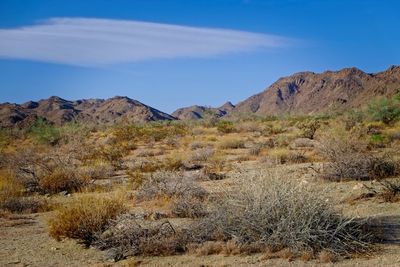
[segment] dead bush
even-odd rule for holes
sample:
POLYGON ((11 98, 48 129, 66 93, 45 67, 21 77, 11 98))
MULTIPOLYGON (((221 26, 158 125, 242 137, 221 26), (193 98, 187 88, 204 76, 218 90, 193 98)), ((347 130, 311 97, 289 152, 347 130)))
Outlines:
POLYGON ((204 216, 207 214, 205 205, 203 200, 197 197, 186 194, 183 195, 178 197, 173 198, 171 205, 171 212, 173 216, 181 218, 199 218, 204 216))
POLYGON ((193 231, 198 243, 212 240, 223 241, 234 239, 240 244, 260 244, 267 248, 287 248, 294 252, 309 250, 318 251, 327 250, 338 255, 349 255, 353 253, 365 253, 370 251, 372 238, 370 233, 365 230, 364 223, 343 217, 334 210, 332 206, 321 197, 321 192, 315 192, 310 188, 288 181, 282 182, 282 178, 274 177, 273 173, 260 173, 253 177, 242 175, 237 178, 237 182, 230 192, 226 192, 225 199, 215 204, 214 211, 197 225, 193 231))
POLYGON ((49 221, 49 232, 52 237, 58 240, 65 238, 72 238, 77 239, 87 245, 88 245, 93 241, 95 233, 104 231, 106 229, 109 220, 114 219, 120 214, 124 212, 125 210, 122 200, 115 198, 85 197, 81 197, 68 204, 63 206, 58 210, 56 216, 49 221))
POLYGON ((6 200, 0 205, 0 209, 1 209, 14 213, 33 213, 42 212, 50 210, 50 206, 48 202, 44 199, 37 197, 13 197, 6 200))
POLYGON ((354 202, 355 201, 367 198, 376 197, 381 199, 385 202, 399 202, 400 200, 400 180, 398 179, 388 179, 384 180, 379 180, 373 181, 371 186, 367 186, 366 184, 362 185, 369 191, 366 193, 364 193, 359 196, 354 197, 349 199, 350 203, 354 202))
POLYGON ((398 170, 397 164, 392 160, 390 155, 374 155, 366 150, 367 145, 354 136, 348 135, 341 136, 327 135, 319 142, 318 151, 330 162, 323 167, 322 177, 329 180, 338 181, 349 179, 367 180, 374 179, 380 179, 392 176, 396 174, 398 170))
POLYGON ((141 255, 158 256, 163 256, 179 254, 185 252, 187 242, 185 233, 181 231, 176 231, 172 225, 172 224, 167 221, 148 221, 136 218, 136 216, 132 214, 126 214, 119 216, 116 220, 111 221, 110 226, 105 232, 99 232, 96 236, 96 241, 94 242, 94 246, 102 250, 113 250, 114 254, 114 260, 119 260, 131 256, 141 255))

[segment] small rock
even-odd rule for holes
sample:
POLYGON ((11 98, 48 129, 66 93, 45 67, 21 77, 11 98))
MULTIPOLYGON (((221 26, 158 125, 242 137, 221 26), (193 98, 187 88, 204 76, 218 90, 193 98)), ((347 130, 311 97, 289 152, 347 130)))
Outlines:
POLYGON ((123 256, 117 249, 113 248, 109 249, 104 252, 104 258, 106 261, 115 262, 122 259, 123 257, 123 256))
POLYGON ((51 247, 50 250, 52 251, 56 251, 60 249, 57 247, 51 247))
POLYGON ((361 183, 359 183, 355 185, 352 189, 354 190, 358 190, 362 189, 364 185, 361 183))
POLYGON ((58 193, 60 194, 58 195, 63 196, 67 196, 68 195, 68 191, 62 191, 58 193))

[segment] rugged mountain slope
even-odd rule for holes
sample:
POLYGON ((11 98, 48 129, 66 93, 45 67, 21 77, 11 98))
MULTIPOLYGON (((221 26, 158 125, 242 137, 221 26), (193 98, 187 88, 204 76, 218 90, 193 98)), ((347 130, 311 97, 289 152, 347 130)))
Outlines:
POLYGON ((21 105, 8 103, 0 104, 0 127, 10 127, 15 125, 24 127, 31 124, 38 117, 42 117, 49 121, 59 125, 71 121, 98 123, 138 122, 165 120, 174 120, 175 118, 169 115, 135 100, 125 97, 114 97, 106 100, 100 99, 94 99, 70 101, 54 96, 47 99, 41 100, 37 102, 30 101, 21 105))
POLYGON ((225 104, 220 107, 216 108, 195 105, 193 106, 181 108, 173 112, 172 115, 173 116, 181 120, 194 120, 201 119, 209 117, 214 117, 218 118, 226 115, 234 109, 236 107, 230 102, 226 102, 225 104))
POLYGON ((373 74, 366 73, 356 68, 348 68, 337 71, 328 71, 318 74, 311 72, 302 72, 280 79, 262 92, 251 97, 238 104, 233 113, 255 113, 261 115, 268 115, 286 113, 296 114, 301 113, 308 114, 348 108, 358 107, 368 102, 372 99, 379 96, 391 96, 400 91, 400 66, 393 66, 385 71, 373 74))

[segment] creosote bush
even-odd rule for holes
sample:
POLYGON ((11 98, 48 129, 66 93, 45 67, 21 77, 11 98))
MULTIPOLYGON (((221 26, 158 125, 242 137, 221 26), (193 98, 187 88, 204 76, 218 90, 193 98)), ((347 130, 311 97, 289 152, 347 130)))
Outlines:
POLYGON ((65 238, 72 238, 77 239, 87 245, 88 245, 93 241, 95 233, 104 231, 108 224, 109 220, 114 219, 125 211, 125 208, 121 199, 115 198, 104 198, 87 196, 75 199, 74 201, 60 208, 54 218, 49 221, 49 232, 52 237, 58 240, 65 238))

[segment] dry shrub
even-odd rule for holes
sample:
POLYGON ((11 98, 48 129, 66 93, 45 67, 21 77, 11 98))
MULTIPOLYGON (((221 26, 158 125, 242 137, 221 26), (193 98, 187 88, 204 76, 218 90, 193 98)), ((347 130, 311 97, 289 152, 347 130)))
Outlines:
POLYGON ((164 159, 162 169, 168 171, 177 171, 183 169, 185 166, 183 160, 178 156, 172 156, 164 159))
POLYGON ((7 167, 24 187, 29 192, 47 192, 52 193, 67 190, 75 190, 80 188, 87 183, 87 175, 81 173, 79 169, 83 163, 78 158, 80 156, 72 152, 66 152, 60 149, 54 149, 45 153, 41 153, 37 150, 29 149, 22 149, 12 155, 8 155, 7 167))
POLYGON ((301 137, 310 139, 314 139, 316 132, 320 127, 321 125, 319 121, 317 120, 309 120, 301 122, 300 121, 297 125, 297 128, 299 128, 301 132, 301 137))
POLYGON ((261 153, 265 146, 263 143, 257 143, 255 144, 250 148, 249 153, 250 155, 257 156, 261 153))
POLYGON ((245 148, 245 143, 243 140, 236 138, 224 138, 218 145, 218 147, 221 149, 234 149, 245 148))
POLYGON ((39 184, 40 187, 43 192, 52 194, 64 191, 70 192, 74 192, 82 188, 88 184, 91 178, 78 170, 70 168, 57 168, 47 175, 40 179, 39 184))
POLYGON ((206 213, 205 207, 203 203, 208 193, 196 183, 197 177, 188 174, 169 172, 156 172, 148 179, 144 181, 137 191, 136 196, 139 201, 145 200, 149 200, 162 197, 166 197, 172 200, 171 203, 171 214, 177 217, 183 217, 196 218, 204 216, 206 213))
POLYGON ((8 171, 4 171, 0 172, 0 204, 1 206, 9 199, 21 197, 23 194, 24 187, 22 183, 18 181, 14 175, 8 171))
POLYGON ((319 153, 323 155, 329 162, 323 169, 322 177, 329 180, 338 181, 349 179, 369 180, 370 179, 379 179, 392 176, 396 174, 398 170, 397 163, 392 160, 390 155, 374 155, 367 151, 367 144, 361 140, 359 136, 351 134, 347 132, 338 133, 327 133, 321 140, 318 147, 319 153))
POLYGON ((226 192, 226 196, 223 201, 216 203, 214 211, 192 229, 199 243, 211 240, 220 240, 224 241, 234 239, 240 244, 260 244, 267 248, 287 248, 294 252, 299 252, 307 250, 317 251, 326 250, 339 255, 349 255, 353 253, 364 253, 370 251, 372 236, 364 229, 364 223, 343 217, 334 210, 332 206, 321 197, 321 192, 315 192, 311 188, 303 186, 291 181, 282 182, 282 178, 275 177, 273 173, 260 173, 253 177, 240 176, 230 192, 226 192))
POLYGON ((294 164, 303 163, 307 161, 307 157, 306 157, 304 152, 300 151, 291 151, 285 148, 279 148, 281 149, 276 149, 269 151, 268 156, 271 159, 277 164, 296 163, 294 164))
POLYGON ((363 183, 363 187, 368 190, 367 193, 362 193, 361 195, 348 199, 349 203, 353 203, 356 201, 368 198, 375 197, 382 199, 385 202, 400 202, 400 179, 387 179, 385 180, 377 180, 372 182, 370 187, 363 183))
POLYGON ((48 205, 46 201, 37 197, 25 197, 25 190, 23 184, 19 182, 13 174, 9 172, 4 171, 0 173, 0 209, 6 210, 10 212, 21 213, 26 212, 35 213, 40 211, 44 211, 48 209, 48 205))
POLYGON ((381 191, 378 195, 386 202, 396 202, 400 201, 400 180, 386 180, 384 181, 379 181, 382 187, 381 191))
POLYGON ((171 205, 171 212, 173 216, 181 218, 198 218, 203 217, 207 214, 205 206, 202 199, 188 194, 185 194, 178 197, 173 198, 171 205))
POLYGON ((110 226, 105 232, 99 232, 96 236, 96 241, 94 242, 94 246, 102 250, 114 250, 115 260, 119 260, 131 256, 141 255, 158 256, 163 256, 179 254, 184 252, 187 243, 186 236, 187 236, 184 232, 175 230, 171 223, 167 221, 148 221, 136 218, 134 214, 123 214, 115 220, 111 221, 110 226))
POLYGON ((247 122, 243 122, 236 125, 235 128, 237 132, 247 133, 254 132, 262 132, 263 130, 263 128, 261 124, 255 121, 245 121, 247 122))
POLYGON ((195 150, 189 157, 188 160, 190 162, 204 162, 206 161, 215 154, 215 150, 213 148, 207 147, 208 148, 203 148, 195 150))
POLYGON ((1 204, 0 209, 1 209, 14 213, 34 213, 48 211, 52 208, 51 207, 48 202, 44 199, 37 197, 14 197, 8 199, 1 204))
POLYGON ((180 197, 186 195, 201 199, 207 195, 207 192, 195 182, 195 177, 189 174, 180 173, 167 171, 158 171, 151 175, 150 178, 146 179, 139 188, 136 194, 137 199, 140 201, 145 200, 149 200, 153 199, 157 197, 163 197, 165 196, 170 198, 175 197, 180 197))
POLYGON ((122 199, 113 198, 85 197, 77 198, 72 202, 60 208, 54 218, 49 221, 49 232, 52 237, 58 240, 65 238, 72 238, 77 239, 87 245, 89 245, 93 240, 95 233, 104 231, 106 229, 109 220, 114 219, 120 214, 124 212, 125 210, 122 199))
POLYGON ((110 163, 102 161, 96 161, 93 165, 87 166, 82 167, 81 170, 84 175, 89 177, 92 179, 106 179, 112 177, 114 174, 115 169, 114 168, 110 163))

